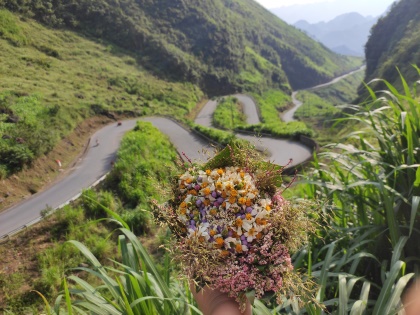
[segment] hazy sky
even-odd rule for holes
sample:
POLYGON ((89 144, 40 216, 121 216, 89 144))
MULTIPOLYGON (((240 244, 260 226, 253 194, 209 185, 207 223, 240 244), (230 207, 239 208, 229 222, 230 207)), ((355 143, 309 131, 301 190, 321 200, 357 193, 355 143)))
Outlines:
MULTIPOLYGON (((358 12, 365 16, 369 15, 376 16, 380 15, 386 10, 388 6, 394 2, 394 0, 254 0, 256 1, 268 9, 278 8, 286 6, 290 6, 302 4, 319 3, 329 4, 329 6, 339 9, 344 13, 351 12, 358 12)), ((315 17, 312 18, 316 19, 315 17)))

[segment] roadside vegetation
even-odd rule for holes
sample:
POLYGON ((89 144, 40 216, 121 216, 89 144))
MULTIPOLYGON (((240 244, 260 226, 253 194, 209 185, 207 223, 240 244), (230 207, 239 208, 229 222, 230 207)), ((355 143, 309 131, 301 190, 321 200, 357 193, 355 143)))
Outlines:
MULTIPOLYGON (((167 138, 148 122, 139 122, 134 130, 124 135, 114 168, 104 182, 96 189, 86 189, 77 201, 52 214, 48 208, 44 210, 45 219, 39 224, 29 229, 10 241, 0 244, 0 312, 8 314, 22 314, 29 311, 37 315, 43 308, 42 300, 31 290, 38 290, 50 300, 59 293, 63 276, 71 274, 71 268, 85 266, 85 260, 78 250, 65 242, 71 240, 76 240, 85 244, 101 263, 106 264, 117 257, 117 235, 110 234, 113 229, 118 228, 118 224, 104 218, 112 219, 115 214, 124 220, 129 228, 138 235, 145 237, 147 244, 155 244, 151 250, 159 256, 158 247, 165 239, 165 232, 160 233, 159 228, 155 227, 150 212, 150 198, 165 202, 165 187, 168 183, 169 176, 176 168, 177 152, 167 138)), ((85 280, 94 280, 94 276, 82 272, 78 274, 85 280)))
POLYGON ((308 128, 304 122, 295 121, 293 122, 283 122, 280 116, 282 112, 293 106, 293 104, 290 96, 280 91, 271 90, 260 95, 255 93, 251 94, 258 105, 258 110, 262 123, 253 125, 249 125, 239 126, 236 128, 239 132, 242 131, 250 132, 258 134, 266 134, 280 138, 294 138, 298 139, 300 135, 312 136, 313 132, 310 128, 308 128))
POLYGON ((221 99, 218 103, 217 109, 215 111, 213 115, 213 124, 216 128, 228 130, 232 130, 236 128, 246 124, 246 117, 243 111, 243 109, 237 98, 233 97, 226 97, 221 99))
POLYGON ((340 125, 340 128, 332 128, 337 120, 346 116, 348 105, 357 103, 358 93, 357 88, 362 82, 364 75, 364 71, 359 71, 343 79, 336 83, 313 90, 312 89, 304 90, 298 92, 296 98, 303 102, 302 106, 295 112, 295 116, 299 121, 303 122, 313 131, 312 135, 320 144, 324 145, 332 141, 337 141, 346 134, 360 127, 353 121, 349 121, 340 125))

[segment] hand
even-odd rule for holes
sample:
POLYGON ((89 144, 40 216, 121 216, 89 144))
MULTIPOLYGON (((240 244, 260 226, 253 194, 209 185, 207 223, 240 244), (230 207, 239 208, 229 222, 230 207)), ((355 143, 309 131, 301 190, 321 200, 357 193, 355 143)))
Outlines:
POLYGON ((197 303, 199 308, 203 313, 205 315, 250 315, 252 314, 250 302, 247 299, 245 312, 241 313, 239 304, 234 300, 236 299, 230 297, 225 293, 209 288, 208 286, 204 287, 197 293, 194 283, 190 283, 190 289, 197 303))

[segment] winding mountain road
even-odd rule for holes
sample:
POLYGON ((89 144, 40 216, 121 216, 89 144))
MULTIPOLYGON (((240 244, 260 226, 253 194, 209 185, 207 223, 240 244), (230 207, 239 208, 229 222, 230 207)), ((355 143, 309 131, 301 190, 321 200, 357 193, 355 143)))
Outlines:
POLYGON ((281 114, 281 119, 286 122, 295 121, 294 115, 297 110, 302 104, 302 102, 297 99, 296 96, 300 91, 309 90, 307 91, 314 90, 327 86, 331 85, 353 74, 361 71, 365 69, 367 67, 364 65, 360 67, 360 68, 335 78, 329 82, 312 87, 306 89, 298 90, 294 91, 292 94, 292 101, 295 106, 287 111, 281 114))
POLYGON ((192 134, 170 119, 159 117, 146 117, 148 118, 125 120, 120 127, 116 124, 108 125, 94 134, 88 148, 86 153, 70 171, 68 176, 48 189, 38 193, 1 213, 0 214, 0 239, 5 236, 19 230, 24 226, 37 222, 41 219, 41 211, 47 207, 55 209, 78 197, 83 189, 91 186, 97 181, 101 179, 111 168, 111 161, 115 160, 117 151, 122 137, 128 131, 133 129, 137 120, 149 121, 169 137, 171 142, 175 145, 180 153, 184 152, 189 158, 195 160, 204 159, 204 155, 200 153, 203 150, 212 150, 207 142, 193 134, 192 134), (100 143, 96 146, 96 138, 100 143))
MULTIPOLYGON (((285 165, 291 161, 289 166, 295 166, 305 161, 312 156, 312 150, 306 146, 298 142, 294 141, 261 136, 261 137, 236 133, 235 135, 239 138, 247 140, 253 144, 254 144, 257 149, 264 151, 268 154, 270 161, 276 164, 285 165)), ((258 124, 260 121, 255 103, 252 98, 246 95, 236 94, 235 97, 242 103, 244 111, 247 116, 247 124, 258 124)), ((207 102, 197 116, 195 123, 208 127, 212 127, 212 116, 218 102, 212 100, 207 102)))
MULTIPOLYGON (((20 230, 26 225, 30 225, 40 220, 42 210, 48 207, 55 209, 60 207, 79 196, 82 190, 93 185, 107 174, 111 167, 111 161, 114 161, 121 139, 126 132, 133 129, 137 120, 149 121, 168 136, 180 154, 185 153, 191 160, 205 160, 206 156, 203 152, 212 152, 212 147, 200 137, 188 131, 175 122, 167 118, 159 117, 147 117, 138 119, 126 120, 120 127, 116 124, 108 125, 91 136, 92 140, 85 154, 74 166, 66 177, 48 189, 38 193, 10 208, 0 213, 0 240, 20 230), (95 145, 98 138, 99 145, 95 145)), ((312 155, 311 149, 299 143, 288 140, 284 140, 267 137, 258 137, 241 134, 237 134, 238 137, 248 140, 258 148, 267 152, 271 162, 281 165, 287 165, 291 159, 290 167, 302 163, 312 155)), ((246 95, 236 94, 235 97, 243 104, 248 124, 256 124, 260 122, 256 106, 253 100, 246 95)), ((217 101, 209 101, 203 108, 194 122, 204 126, 211 127, 212 115, 217 105, 217 101)), ((335 80, 326 84, 333 84, 335 80)))

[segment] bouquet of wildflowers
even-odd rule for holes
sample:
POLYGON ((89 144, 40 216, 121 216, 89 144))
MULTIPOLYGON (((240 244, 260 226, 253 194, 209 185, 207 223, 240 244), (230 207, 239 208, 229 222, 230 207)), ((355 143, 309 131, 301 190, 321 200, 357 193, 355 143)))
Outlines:
POLYGON ((173 198, 164 205, 155 207, 157 217, 168 225, 176 237, 172 248, 176 259, 186 275, 200 285, 206 285, 227 293, 244 306, 248 294, 260 298, 270 293, 276 294, 279 304, 281 296, 299 288, 299 277, 292 277, 293 267, 290 256, 290 252, 300 247, 313 227, 306 214, 307 209, 301 205, 294 205, 283 198, 280 189, 282 168, 276 165, 264 162, 260 154, 251 148, 241 145, 233 145, 227 147, 206 164, 202 165, 189 164, 173 181, 173 198))

